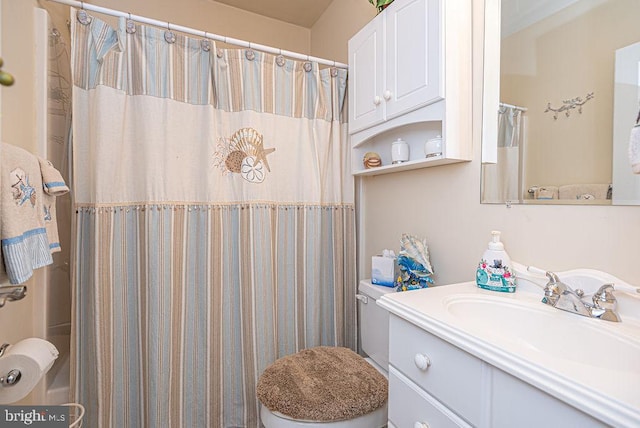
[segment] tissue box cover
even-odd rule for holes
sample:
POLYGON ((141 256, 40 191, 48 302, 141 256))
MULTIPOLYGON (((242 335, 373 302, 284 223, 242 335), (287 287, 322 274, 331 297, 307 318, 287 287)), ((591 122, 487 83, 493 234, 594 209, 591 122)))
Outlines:
POLYGON ((372 284, 391 287, 395 287, 396 269, 396 258, 379 256, 372 256, 372 267, 371 280, 372 284))

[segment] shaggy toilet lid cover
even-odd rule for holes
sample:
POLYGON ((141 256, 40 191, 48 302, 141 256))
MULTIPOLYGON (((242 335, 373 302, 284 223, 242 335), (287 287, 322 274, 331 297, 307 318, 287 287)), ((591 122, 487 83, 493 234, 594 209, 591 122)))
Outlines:
POLYGON ((360 356, 348 348, 336 347, 313 347, 279 359, 266 369, 260 377, 257 386, 257 394, 261 403, 272 411, 277 411, 291 418, 312 421, 334 421, 351 419, 372 412, 385 404, 388 393, 388 383, 386 378, 360 356))

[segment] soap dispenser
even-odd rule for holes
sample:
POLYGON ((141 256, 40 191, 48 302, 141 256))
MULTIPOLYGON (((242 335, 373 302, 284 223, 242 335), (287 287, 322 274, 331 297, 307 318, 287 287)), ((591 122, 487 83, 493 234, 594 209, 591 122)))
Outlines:
POLYGON ((516 278, 512 269, 511 261, 504 248, 504 244, 500 240, 501 231, 491 231, 491 240, 478 265, 476 273, 476 282, 478 287, 489 290, 503 292, 515 293, 516 285, 516 278))

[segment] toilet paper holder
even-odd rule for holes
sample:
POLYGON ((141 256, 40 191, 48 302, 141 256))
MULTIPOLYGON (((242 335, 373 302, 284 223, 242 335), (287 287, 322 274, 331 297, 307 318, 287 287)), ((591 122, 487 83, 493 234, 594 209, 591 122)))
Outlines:
POLYGON ((7 387, 12 386, 19 382, 20 378, 21 378, 22 374, 19 370, 15 369, 11 369, 5 376, 0 376, 0 387, 7 387))
MULTIPOLYGON (((12 369, 5 375, 0 374, 0 387, 4 387, 11 386, 15 385, 20 379, 22 375, 21 371, 16 369, 12 369)), ((4 355, 5 350, 11 345, 7 343, 5 343, 0 346, 0 358, 4 355)))

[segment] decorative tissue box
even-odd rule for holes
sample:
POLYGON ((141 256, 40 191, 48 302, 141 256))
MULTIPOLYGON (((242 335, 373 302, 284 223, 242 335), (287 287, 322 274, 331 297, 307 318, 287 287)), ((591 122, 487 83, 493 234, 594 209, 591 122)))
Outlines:
POLYGON ((372 284, 390 287, 395 287, 395 280, 397 276, 397 262, 395 257, 381 256, 372 256, 372 267, 371 280, 372 284))

